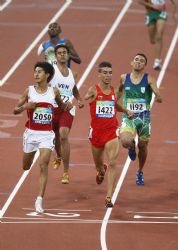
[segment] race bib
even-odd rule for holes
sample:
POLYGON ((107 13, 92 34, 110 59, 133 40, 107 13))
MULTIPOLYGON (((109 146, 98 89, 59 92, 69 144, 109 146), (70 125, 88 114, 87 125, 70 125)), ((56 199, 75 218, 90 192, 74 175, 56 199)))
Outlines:
POLYGON ((51 124, 52 118, 52 109, 50 108, 37 107, 34 111, 33 113, 33 117, 32 122, 36 124, 51 124))
POLYGON ((154 5, 160 5, 161 6, 165 4, 165 0, 151 0, 151 3, 154 5))
POLYGON ((115 113, 115 102, 113 101, 97 101, 96 104, 96 117, 103 118, 110 118, 114 117, 115 113))
POLYGON ((60 95, 63 102, 73 102, 71 101, 72 99, 73 94, 71 90, 64 89, 60 88, 60 95))
POLYGON ((142 112, 146 110, 146 104, 144 99, 129 99, 127 103, 127 109, 133 112, 142 112))

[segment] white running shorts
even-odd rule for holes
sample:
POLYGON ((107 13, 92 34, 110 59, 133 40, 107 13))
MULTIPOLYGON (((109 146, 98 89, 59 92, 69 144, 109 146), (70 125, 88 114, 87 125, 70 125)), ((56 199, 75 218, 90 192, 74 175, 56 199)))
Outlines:
POLYGON ((26 129, 23 135, 23 151, 26 153, 30 153, 36 151, 41 148, 47 148, 51 150, 55 149, 54 148, 55 142, 55 135, 53 131, 37 131, 29 129, 26 129))

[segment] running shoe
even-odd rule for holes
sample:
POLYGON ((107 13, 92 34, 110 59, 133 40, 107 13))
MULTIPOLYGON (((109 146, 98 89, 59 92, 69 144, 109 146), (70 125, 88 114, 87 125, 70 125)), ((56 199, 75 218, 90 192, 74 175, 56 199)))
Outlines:
POLYGON ((136 184, 139 185, 144 185, 144 179, 143 172, 141 171, 137 171, 136 174, 136 184))
POLYGON ((53 168, 57 170, 60 166, 61 164, 62 158, 60 157, 56 157, 56 158, 53 162, 53 168))
POLYGON ((112 201, 110 197, 106 197, 105 202, 105 206, 106 208, 110 208, 114 206, 113 205, 112 201))
POLYGON ((133 149, 131 148, 128 149, 128 154, 131 160, 134 161, 136 158, 136 154, 135 141, 134 142, 134 148, 133 149))
POLYGON ((35 202, 35 209, 36 213, 40 214, 43 213, 44 213, 44 209, 42 207, 42 197, 37 197, 36 201, 35 202))
POLYGON ((96 175, 96 182, 97 184, 101 184, 103 182, 105 174, 107 169, 107 165, 105 164, 103 165, 104 169, 104 172, 100 172, 98 171, 96 175))
POLYGON ((62 177, 61 183, 64 184, 69 184, 69 174, 68 173, 64 173, 62 177))
POLYGON ((153 66, 153 69, 158 71, 161 70, 161 63, 160 59, 155 59, 153 66))

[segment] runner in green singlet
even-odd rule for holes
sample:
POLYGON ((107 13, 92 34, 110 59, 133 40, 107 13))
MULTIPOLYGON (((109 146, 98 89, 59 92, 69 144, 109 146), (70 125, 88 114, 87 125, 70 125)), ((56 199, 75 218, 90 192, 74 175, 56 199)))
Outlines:
MULTIPOLYGON (((146 8, 146 21, 145 23, 148 27, 148 31, 151 44, 154 44, 155 48, 155 58, 154 62, 153 67, 156 71, 161 69, 161 55, 163 44, 163 36, 165 28, 167 17, 168 15, 166 11, 166 1, 164 0, 139 0, 138 2, 146 8)), ((173 8, 173 19, 177 22, 175 15, 176 11, 176 5, 175 0, 169 0, 172 4, 173 8)))
POLYGON ((122 94, 123 107, 134 112, 134 118, 131 120, 129 119, 123 114, 122 122, 120 130, 121 144, 122 142, 123 147, 128 149, 128 153, 131 160, 136 160, 136 151, 135 142, 134 138, 137 133, 138 136, 138 153, 139 165, 138 170, 136 174, 136 185, 144 185, 143 170, 146 161, 147 155, 147 148, 150 137, 151 126, 150 115, 150 104, 152 97, 152 93, 154 93, 156 98, 155 100, 160 103, 163 101, 158 90, 155 79, 148 74, 143 71, 147 63, 147 59, 144 54, 138 53, 134 58, 131 64, 132 65, 132 69, 131 73, 121 75, 120 84, 118 90, 118 98, 121 98, 122 94))

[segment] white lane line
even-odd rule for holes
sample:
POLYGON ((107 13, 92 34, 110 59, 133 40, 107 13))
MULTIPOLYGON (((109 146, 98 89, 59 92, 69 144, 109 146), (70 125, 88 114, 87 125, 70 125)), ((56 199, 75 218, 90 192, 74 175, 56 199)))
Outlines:
POLYGON ((103 41, 99 48, 98 49, 90 63, 86 69, 84 73, 78 83, 77 86, 80 88, 83 83, 87 77, 97 60, 103 51, 105 47, 115 31, 122 19, 126 12, 130 6, 132 2, 132 0, 128 0, 123 8, 117 17, 110 29, 103 41))
POLYGON ((134 219, 171 219, 176 220, 174 219, 178 220, 178 216, 148 216, 138 215, 134 215, 134 219))
POLYGON ((46 33, 48 29, 49 24, 56 21, 63 13, 69 6, 72 2, 72 0, 66 0, 66 2, 64 4, 55 15, 49 22, 41 32, 35 39, 31 44, 26 50, 14 64, 0 82, 0 86, 1 86, 5 83, 18 67, 24 60, 32 50, 38 43, 41 39, 46 33))
MULTIPOLYGON (((107 250, 106 239, 106 229, 107 225, 112 209, 110 208, 108 208, 103 220, 102 227, 101 225, 100 238, 101 246, 102 250, 107 250)), ((118 26, 124 16, 130 7, 132 3, 132 0, 127 0, 123 8, 119 14, 114 24, 114 30, 118 26)), ((116 190, 118 186, 119 190, 121 186, 124 178, 125 178, 126 173, 130 163, 130 159, 127 159, 127 161, 125 165, 121 174, 121 176, 117 185, 116 190)), ((113 197, 113 201, 114 203, 117 197, 116 191, 115 190, 113 197)))
MULTIPOLYGON (((119 14, 116 20, 113 24, 97 51, 86 69, 79 81, 77 85, 78 88, 80 88, 85 80, 92 69, 95 63, 104 49, 121 20, 126 10, 125 10, 127 6, 128 5, 129 7, 132 1, 128 1, 129 4, 127 4, 126 3, 126 7, 124 7, 121 12, 121 14, 119 14)), ((22 184, 27 176, 29 172, 28 173, 24 172, 13 191, 9 197, 7 201, 0 212, 0 217, 1 219, 9 206, 19 189, 22 184)), ((35 155, 35 157, 34 164, 39 155, 39 153, 38 152, 38 156, 35 155)), ((19 61, 23 61, 24 60, 27 55, 22 59, 17 60, 19 61)), ((57 16, 57 13, 55 16, 56 19, 56 16, 59 17, 59 11, 57 16)), ((54 18, 49 22, 54 22, 54 18)), ((71 1, 67 1, 68 4, 67 7, 71 1)), ((7 79, 7 75, 8 75, 7 73, 6 77, 7 79)), ((47 24, 46 29, 48 26, 47 24)), ((32 46, 31 44, 30 48, 32 46)), ((11 75, 13 73, 12 71, 11 75)), ((10 76, 9 74, 8 78, 10 76)), ((60 13, 62 14, 61 11, 60 13)), ((5 81, 4 79, 3 82, 5 81)))
MULTIPOLYGON (((161 83, 167 68, 173 53, 175 47, 178 39, 178 25, 177 27, 173 37, 167 54, 166 55, 163 66, 158 78, 157 82, 158 88, 160 87, 161 83)), ((128 157, 125 164, 120 177, 113 195, 112 201, 115 205, 115 202, 117 198, 124 180, 131 162, 130 158, 128 157)), ((100 237, 101 239, 102 250, 107 250, 106 239, 106 230, 107 224, 111 214, 112 210, 112 208, 108 208, 106 212, 104 217, 104 221, 102 224, 100 237)), ((150 106, 152 107, 155 97, 153 96, 150 106)))
MULTIPOLYGON (((39 155, 39 150, 35 155, 34 160, 30 169, 30 170, 24 172, 16 185, 14 189, 8 198, 6 202, 0 211, 0 217, 1 219, 8 208, 15 196, 22 184, 28 175, 30 171, 37 159, 39 155)), ((48 24, 37 37, 30 46, 18 60, 6 75, 2 80, 0 83, 0 85, 3 85, 5 82, 16 69, 25 58, 30 52, 46 32, 49 24, 48 24)), ((49 23, 56 21, 59 17, 68 7, 72 2, 72 0, 66 0, 66 1, 56 14, 50 21, 49 23)))
POLYGON ((10 92, 0 90, 0 97, 5 97, 6 98, 18 100, 21 96, 22 95, 10 92))
MULTIPOLYGON (((94 211, 90 209, 76 209, 78 210, 74 209, 67 209, 59 208, 61 209, 56 208, 52 208, 50 209, 45 209, 45 211, 63 211, 78 212, 90 212, 94 211)), ((22 208, 22 210, 27 210, 34 211, 34 208, 22 208)))
POLYGON ((162 211, 157 211, 155 212, 156 211, 149 212, 151 211, 147 212, 149 211, 138 211, 140 212, 136 211, 138 212, 132 211, 127 211, 127 213, 132 214, 167 214, 174 215, 178 215, 178 212, 174 212, 162 211))
POLYGON ((39 155, 39 150, 35 155, 33 162, 30 169, 29 170, 24 172, 19 180, 16 185, 12 192, 8 198, 6 202, 0 211, 0 218, 2 218, 9 206, 17 193, 22 184, 28 175, 33 166, 37 159, 39 155))
POLYGON ((0 11, 2 11, 13 1, 11 0, 7 0, 1 5, 0 6, 0 11))
MULTIPOLYGON (((87 224, 85 223, 92 224, 100 224, 104 221, 102 220, 84 220, 86 219, 81 220, 77 219, 73 220, 69 219, 52 219, 38 218, 38 220, 35 218, 28 218, 30 219, 25 218, 7 217, 3 217, 3 220, 0 220, 0 223, 5 224, 49 224, 53 223, 66 224, 87 224), (4 221, 6 220, 12 220, 10 221, 4 221)), ((110 224, 150 224, 178 224, 178 222, 174 221, 123 221, 111 220, 107 222, 110 224)))

